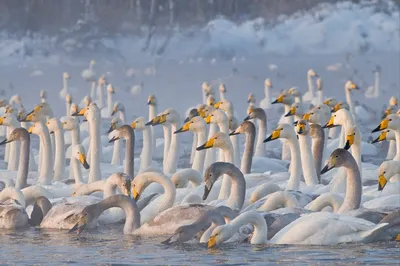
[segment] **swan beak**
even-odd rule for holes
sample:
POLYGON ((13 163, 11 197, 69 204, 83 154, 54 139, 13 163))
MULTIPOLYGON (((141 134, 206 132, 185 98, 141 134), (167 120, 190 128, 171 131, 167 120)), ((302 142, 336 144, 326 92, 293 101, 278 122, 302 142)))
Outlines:
POLYGON ((211 122, 211 116, 212 118, 211 114, 209 115, 205 118, 205 122, 208 124, 212 123, 211 122))
POLYGON ((115 108, 114 108, 111 114, 111 116, 114 116, 116 114, 118 110, 115 108))
POLYGON ((216 235, 214 235, 210 237, 208 241, 208 248, 211 248, 216 246, 216 235))
POLYGON ((86 228, 87 224, 87 215, 83 215, 79 220, 69 231, 69 233, 71 233, 77 231, 77 234, 79 234, 86 228))
POLYGON ((307 113, 305 114, 304 114, 302 118, 307 121, 309 121, 311 114, 312 113, 307 113))
POLYGON ((205 118, 206 117, 206 113, 204 109, 200 109, 200 108, 197 110, 200 117, 205 118))
POLYGON ((289 111, 285 116, 285 117, 289 117, 295 115, 296 113, 296 107, 291 107, 289 111))
POLYGON ((348 150, 351 146, 352 144, 353 146, 354 140, 354 134, 352 135, 347 135, 346 138, 346 143, 344 149, 348 150))
POLYGON ((73 192, 72 195, 72 197, 76 197, 76 192, 73 192))
POLYGON ((90 167, 86 160, 86 158, 85 154, 82 154, 82 152, 79 156, 79 160, 85 169, 89 169, 90 167))
POLYGON ((165 244, 171 244, 177 242, 177 240, 179 236, 178 234, 174 234, 174 235, 165 240, 160 243, 165 244))
POLYGON ((382 131, 378 137, 379 138, 377 138, 370 143, 375 143, 380 142, 386 140, 387 136, 387 131, 382 131))
POLYGON ((135 129, 136 127, 137 122, 133 121, 135 122, 132 122, 130 126, 131 126, 132 129, 135 129))
POLYGON ((387 108, 384 113, 382 117, 382 119, 386 119, 385 118, 392 113, 392 109, 391 108, 387 108))
POLYGON ((188 122, 184 124, 181 128, 174 132, 174 134, 175 134, 187 131, 189 130, 190 126, 190 124, 192 123, 188 122))
POLYGON ((382 191, 387 183, 387 180, 383 174, 381 174, 378 179, 378 191, 382 191))
POLYGON ((239 132, 236 132, 236 130, 232 132, 228 135, 231 136, 232 136, 240 134, 239 132))
POLYGON ((328 99, 323 102, 325 105, 329 105, 330 101, 330 99, 328 99))
POLYGON ((378 127, 373 130, 372 133, 380 131, 388 128, 389 120, 390 119, 384 118, 386 119, 382 120, 378 127))
POLYGON ((270 136, 266 139, 263 142, 265 143, 279 138, 280 136, 280 130, 276 129, 277 130, 274 130, 270 136))
POLYGON ((207 141, 207 142, 200 146, 195 149, 198 151, 206 149, 211 148, 212 148, 214 144, 215 138, 213 137, 211 138, 207 141))
POLYGON ((112 123, 110 126, 109 131, 108 129, 107 134, 111 133, 113 131, 117 128, 116 127, 115 123, 112 123))
POLYGON ((353 82, 350 86, 350 89, 357 90, 359 90, 359 87, 354 83, 353 82))
POLYGON ((133 193, 133 198, 136 200, 138 200, 140 196, 140 195, 137 190, 135 185, 133 188, 133 192, 132 195, 133 193))
POLYGON ((3 125, 3 117, 0 117, 0 125, 3 125))
POLYGON ((395 241, 400 241, 400 232, 395 239, 395 241))
POLYGON ((76 112, 71 115, 73 116, 84 116, 85 113, 87 109, 87 107, 83 108, 79 111, 76 112))
POLYGON ((334 122, 334 116, 331 116, 330 120, 328 122, 325 126, 322 127, 324 128, 331 128, 335 127, 334 122))
POLYGON ((337 103, 332 109, 331 112, 335 112, 341 109, 341 103, 337 103))
POLYGON ((156 117, 151 120, 151 121, 146 124, 147 125, 151 125, 153 126, 165 123, 166 122, 167 114, 163 114, 163 115, 156 116, 156 117))
POLYGON ((24 121, 29 121, 27 122, 32 121, 34 115, 34 111, 33 111, 29 113, 26 117, 24 121))
POLYGON ((28 129, 28 133, 32 134, 34 126, 32 126, 28 129))
POLYGON ((212 184, 209 189, 206 184, 204 188, 203 200, 206 200, 211 190, 212 186, 212 184))
POLYGON ((278 96, 275 101, 274 101, 270 104, 282 103, 284 98, 284 95, 282 94, 278 96))
POLYGON ((331 158, 328 162, 326 166, 322 169, 320 174, 322 174, 320 175, 324 174, 330 170, 335 167, 336 162, 336 158, 331 158))
POLYGON ((12 142, 11 140, 4 139, 1 143, 0 141, 0 145, 2 145, 12 142))
POLYGON ((111 143, 121 138, 117 137, 118 136, 113 136, 112 139, 109 140, 109 143, 111 143))
POLYGON ((305 131, 305 125, 303 124, 297 123, 296 125, 298 129, 297 132, 299 134, 303 134, 305 131))
POLYGON ((215 102, 214 107, 217 109, 219 109, 221 104, 222 104, 222 101, 220 101, 216 103, 215 102))
POLYGON ((245 117, 243 121, 247 121, 253 118, 250 117, 250 113, 246 118, 245 117))

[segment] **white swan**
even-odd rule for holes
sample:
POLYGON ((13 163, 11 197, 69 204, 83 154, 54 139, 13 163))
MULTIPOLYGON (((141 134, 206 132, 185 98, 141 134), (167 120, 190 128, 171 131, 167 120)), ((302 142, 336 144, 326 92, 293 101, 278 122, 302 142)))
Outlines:
MULTIPOLYGON (((111 164, 114 165, 121 165, 122 159, 122 146, 123 144, 121 140, 117 140, 115 141, 114 142, 113 151, 111 160, 111 164)), ((120 118, 114 117, 111 121, 109 130, 106 132, 109 134, 115 130, 119 128, 124 124, 123 122, 120 118)))
POLYGON ((393 194, 400 193, 399 187, 400 185, 400 162, 398 161, 385 161, 380 165, 378 175, 379 173, 378 184, 378 191, 382 191, 385 187, 387 184, 389 180, 390 182, 388 186, 389 188, 385 189, 386 194, 393 194))
POLYGON ((50 134, 54 134, 56 139, 55 142, 56 148, 55 146, 54 167, 54 171, 53 180, 58 181, 59 181, 64 178, 65 164, 65 151, 64 132, 63 127, 59 119, 55 118, 51 118, 46 124, 48 128, 50 134))
POLYGON ((272 84, 271 80, 267 78, 264 83, 264 93, 265 97, 261 100, 259 106, 264 109, 270 109, 271 107, 271 96, 272 84))
POLYGON ((81 74, 81 76, 86 80, 84 81, 93 82, 96 80, 96 73, 93 69, 93 65, 94 66, 96 62, 93 60, 91 60, 89 64, 89 68, 83 70, 81 74))
POLYGON ((153 147, 152 143, 151 128, 150 126, 146 126, 145 118, 143 117, 137 117, 131 124, 132 129, 142 131, 143 136, 143 140, 142 151, 140 157, 140 164, 138 173, 139 172, 140 173, 144 171, 151 166, 152 158, 152 151, 153 153, 152 147, 153 147))
POLYGON ((134 151, 135 135, 133 129, 128 125, 124 125, 117 129, 116 128, 116 132, 113 138, 109 141, 110 143, 115 141, 116 140, 123 138, 125 139, 126 147, 125 152, 126 150, 126 154, 124 162, 124 172, 133 178, 134 174, 134 151))
MULTIPOLYGON (((157 101, 155 95, 151 94, 148 98, 147 103, 149 106, 149 121, 150 121, 157 116, 157 101)), ((151 127, 150 128, 150 129, 152 141, 151 140, 152 146, 152 153, 154 154, 156 151, 156 139, 155 128, 151 127)), ((166 145, 166 144, 164 141, 164 145, 166 145)), ((164 155, 165 157, 165 152, 164 155)), ((165 141, 167 140, 163 140, 165 141)))
POLYGON ((257 141, 256 142, 255 151, 254 156, 266 157, 266 150, 265 145, 263 142, 266 136, 267 128, 267 119, 265 111, 261 108, 253 108, 248 111, 248 116, 243 120, 247 121, 245 120, 257 119, 258 123, 257 141))
POLYGON ((396 140, 396 145, 397 153, 393 160, 398 161, 400 161, 400 151, 399 153, 400 147, 400 117, 396 114, 391 114, 381 121, 381 123, 371 132, 377 132, 382 130, 389 129, 393 130, 396 140))
POLYGON ((354 90, 359 90, 359 88, 353 81, 349 80, 345 83, 345 91, 346 101, 349 106, 351 114, 354 116, 356 116, 355 107, 352 100, 351 91, 354 90))
POLYGON ((400 151, 396 151, 396 140, 394 132, 391 130, 385 130, 381 131, 378 137, 371 142, 371 144, 376 143, 387 140, 388 142, 389 140, 389 145, 386 157, 386 160, 393 160, 393 159, 396 155, 396 153, 400 152, 400 151))
POLYGON ((65 99, 66 95, 69 94, 68 85, 68 80, 72 77, 68 74, 70 73, 64 72, 63 75, 63 87, 59 93, 59 97, 60 95, 61 99, 65 99))
MULTIPOLYGON (((19 148, 20 144, 18 140, 13 142, 9 144, 5 144, 9 147, 9 155, 7 159, 5 155, 5 161, 8 161, 7 170, 12 171, 14 171, 18 169, 19 148)), ((1 117, 0 118, 0 125, 8 126, 7 127, 7 132, 9 132, 9 135, 5 137, 8 137, 15 130, 13 129, 20 127, 20 123, 17 120, 17 119, 13 113, 6 113, 1 117)))

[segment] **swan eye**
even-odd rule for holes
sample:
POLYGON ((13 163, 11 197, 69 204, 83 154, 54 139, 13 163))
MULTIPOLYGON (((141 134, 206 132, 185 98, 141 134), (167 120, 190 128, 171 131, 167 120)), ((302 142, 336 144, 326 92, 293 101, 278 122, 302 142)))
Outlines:
POLYGON ((212 175, 210 172, 209 176, 211 177, 212 175))
POLYGON ((312 116, 314 113, 311 113, 312 116))
POLYGON ((336 117, 336 115, 333 116, 336 117))
POLYGON ((383 174, 386 174, 386 171, 384 171, 383 174))
POLYGON ((389 119, 389 121, 392 121, 392 119, 389 119))
POLYGON ((337 155, 334 157, 338 158, 340 156, 337 155))

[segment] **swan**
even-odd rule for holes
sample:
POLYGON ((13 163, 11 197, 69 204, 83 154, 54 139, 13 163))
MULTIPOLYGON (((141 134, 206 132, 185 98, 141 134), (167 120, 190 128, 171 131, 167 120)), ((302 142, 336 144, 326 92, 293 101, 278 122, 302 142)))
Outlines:
POLYGON ((111 114, 111 116, 113 116, 117 113, 119 113, 119 119, 124 123, 126 122, 126 118, 125 107, 121 102, 117 101, 114 104, 111 114))
POLYGON ((400 161, 400 117, 396 114, 391 114, 384 118, 381 122, 372 132, 377 132, 382 130, 389 129, 393 130, 396 140, 396 147, 397 153, 393 160, 398 161, 400 161))
MULTIPOLYGON (((14 171, 18 169, 18 165, 19 149, 20 144, 18 140, 8 144, 6 144, 9 148, 9 155, 7 159, 5 155, 5 161, 7 160, 8 161, 7 170, 12 171, 14 171)), ((0 125, 2 125, 7 126, 7 130, 11 135, 11 131, 12 133, 14 129, 20 127, 20 123, 17 120, 17 119, 13 113, 6 113, 1 117, 0 118, 0 125)))
POLYGON ((221 244, 229 239, 243 226, 250 223, 254 226, 254 231, 250 241, 251 244, 264 244, 268 243, 267 236, 267 224, 262 215, 255 211, 248 211, 241 214, 227 224, 217 226, 213 231, 208 241, 208 248, 211 248, 221 244))
POLYGON ((66 94, 65 98, 66 104, 66 116, 69 116, 70 114, 71 105, 73 101, 71 94, 66 94))
POLYGON ((73 198, 65 198, 60 201, 56 202, 45 216, 40 224, 40 228, 55 229, 69 229, 74 225, 71 225, 71 219, 81 211, 88 205, 98 201, 97 197, 91 197, 85 196, 77 197, 80 195, 84 195, 92 193, 96 191, 103 191, 103 199, 109 198, 115 194, 117 186, 125 196, 130 196, 131 181, 131 177, 123 173, 114 173, 105 180, 96 181, 89 184, 82 184, 73 194, 73 198))
POLYGON ((119 139, 124 138, 126 143, 126 153, 124 163, 124 172, 133 178, 134 174, 134 151, 135 135, 133 130, 131 126, 127 125, 124 125, 119 128, 115 130, 116 132, 112 139, 109 142, 111 143, 119 139))
POLYGON ((171 178, 172 182, 175 186, 177 188, 183 188, 187 187, 189 182, 190 182, 192 188, 194 188, 200 186, 203 180, 203 179, 199 171, 189 168, 185 168, 187 169, 181 169, 176 172, 171 178))
POLYGON ((292 127, 288 124, 284 123, 278 125, 276 128, 268 138, 263 141, 268 142, 280 138, 286 139, 289 146, 292 160, 291 163, 291 167, 290 176, 285 190, 299 190, 300 184, 301 167, 300 163, 301 161, 299 149, 299 144, 295 133, 292 127))
MULTIPOLYGON (((64 130, 65 131, 70 132, 71 140, 71 148, 76 146, 77 145, 81 144, 80 133, 79 123, 77 118, 75 117, 68 117, 70 116, 62 118, 62 126, 64 130)), ((76 166, 78 166, 78 162, 75 160, 71 159, 70 166, 70 168, 74 168, 77 167, 79 173, 79 176, 81 176, 81 171, 79 167, 76 166)), ((70 177, 74 176, 73 175, 72 171, 70 171, 70 177)), ((73 154, 72 152, 71 150, 71 154, 73 154)))
POLYGON ((114 95, 116 91, 114 87, 110 84, 108 84, 106 90, 107 88, 107 112, 105 116, 106 117, 112 116, 114 104, 113 103, 113 93, 114 95))
POLYGON ((186 242, 196 237, 199 232, 203 232, 200 240, 198 241, 201 243, 206 243, 211 235, 213 229, 220 225, 225 224, 225 219, 230 220, 234 219, 238 214, 229 208, 225 206, 220 206, 214 209, 204 212, 198 219, 191 224, 182 226, 176 229, 173 235, 161 243, 164 243, 162 244, 182 243, 186 242))
POLYGON ((313 155, 316 172, 317 174, 318 182, 321 183, 321 178, 320 173, 322 169, 322 162, 324 153, 325 139, 325 133, 323 129, 320 125, 316 124, 311 124, 310 127, 309 133, 313 143, 312 144, 312 155, 313 155))
POLYGON ((396 140, 394 132, 391 130, 384 130, 382 131, 381 131, 378 137, 371 142, 371 144, 376 143, 387 140, 389 143, 388 151, 386 156, 386 160, 393 160, 393 159, 396 155, 396 140))
POLYGON ((265 157, 266 157, 266 152, 265 145, 263 142, 266 136, 267 128, 267 117, 265 111, 261 108, 253 108, 248 111, 248 116, 243 120, 245 121, 253 119, 258 119, 258 127, 259 129, 257 133, 257 139, 256 143, 254 156, 265 157))
MULTIPOLYGON (((331 107, 332 112, 334 112, 342 108, 341 107, 340 105, 339 105, 337 110, 334 110, 335 106, 339 103, 336 98, 328 98, 324 101, 323 102, 324 104, 329 106, 330 109, 331 107)), ((333 139, 337 138, 338 132, 338 128, 336 127, 329 129, 329 138, 333 139)))
POLYGON ((294 102, 290 107, 290 108, 289 112, 285 114, 285 117, 294 116, 296 121, 300 120, 303 117, 304 113, 303 109, 301 104, 297 102, 294 102))
POLYGON ((273 87, 272 84, 271 80, 268 77, 264 82, 264 92, 265 96, 260 102, 259 106, 264 109, 270 109, 271 107, 271 91, 273 87))
POLYGON ((105 104, 104 100, 104 86, 105 86, 107 82, 105 77, 103 76, 99 78, 97 90, 97 94, 98 98, 97 103, 98 107, 100 110, 104 108, 105 104))
POLYGON ((227 91, 226 86, 226 85, 222 83, 219 85, 220 99, 221 101, 226 99, 225 95, 227 91))
POLYGON ((70 73, 64 72, 63 75, 63 87, 59 93, 59 97, 60 95, 61 99, 65 99, 66 95, 69 94, 68 81, 71 77, 69 74, 70 73))
MULTIPOLYGON (((291 117, 285 117, 284 115, 288 113, 290 111, 290 107, 293 103, 294 100, 292 95, 287 93, 288 92, 284 91, 271 103, 274 104, 280 103, 284 105, 284 112, 283 116, 280 121, 280 123, 284 123, 291 124, 293 123, 293 118, 291 117)), ((282 149, 282 160, 288 160, 290 159, 290 155, 289 148, 287 144, 287 142, 283 142, 282 149)))
POLYGON ((298 140, 300 151, 300 155, 302 164, 302 168, 305 181, 306 185, 311 186, 318 184, 318 179, 314 162, 312 155, 311 144, 311 137, 309 136, 310 128, 306 120, 302 119, 298 121, 296 125, 295 130, 298 135, 298 140))
POLYGON ((385 161, 380 165, 378 175, 379 175, 378 182, 378 191, 382 191, 388 183, 388 179, 390 182, 390 187, 396 188, 394 189, 396 190, 390 189, 389 190, 389 194, 399 193, 400 175, 400 162, 398 161, 385 161), (390 193, 390 192, 394 192, 395 193, 390 193), (396 183, 392 185, 392 183, 396 183))
MULTIPOLYGON (((121 165, 122 159, 122 144, 121 140, 118 140, 114 141, 113 151, 111 160, 111 164, 114 165, 121 165)), ((107 134, 109 134, 120 127, 123 123, 123 122, 120 118, 114 117, 111 121, 109 131, 108 129, 107 134)))
POLYGON ((86 155, 84 147, 80 144, 75 144, 77 145, 72 145, 71 154, 70 172, 72 173, 72 176, 75 182, 75 188, 79 187, 80 185, 84 184, 81 171, 80 164, 86 169, 89 169, 90 167, 86 160, 86 155))
POLYGON ((95 60, 91 60, 89 64, 89 68, 83 70, 81 74, 82 77, 85 81, 90 82, 95 82, 96 78, 95 79, 96 73, 93 69, 93 67, 95 64, 96 63, 95 60))
POLYGON ((140 173, 144 171, 151 166, 152 158, 152 149, 153 145, 152 144, 151 131, 151 127, 145 125, 145 118, 143 117, 137 117, 131 124, 132 129, 136 129, 142 131, 143 137, 143 142, 142 151, 140 157, 140 164, 138 173, 139 172, 140 173))
POLYGON ((54 134, 56 139, 55 144, 55 150, 54 171, 53 180, 58 181, 59 181, 63 178, 65 169, 65 151, 64 132, 63 127, 59 119, 55 118, 51 118, 46 124, 48 128, 50 134, 54 134))
POLYGON ((100 124, 101 122, 100 111, 96 104, 97 103, 90 103, 90 105, 84 108, 77 113, 73 114, 76 116, 85 116, 89 124, 90 128, 90 147, 91 151, 90 162, 90 169, 89 173, 88 182, 89 183, 99 180, 101 177, 100 161, 102 150, 100 132, 100 124))
MULTIPOLYGON (((168 174, 172 174, 176 172, 178 159, 179 159, 179 148, 180 144, 178 134, 173 134, 171 140, 169 151, 166 162, 164 157, 164 165, 165 167, 164 172, 168 174)), ((173 132, 177 131, 180 127, 180 118, 179 114, 175 109, 169 108, 159 115, 154 118, 146 124, 146 126, 151 125, 153 126, 166 123, 166 122, 171 124, 171 131, 173 132)))
MULTIPOLYGON (((155 95, 151 94, 148 98, 147 103, 149 107, 149 121, 150 121, 157 116, 157 101, 155 95)), ((151 140, 152 146, 152 153, 154 154, 156 151, 156 141, 155 128, 151 127, 150 128, 150 129, 152 141, 151 140)), ((166 145, 166 139, 164 139, 164 146, 170 146, 168 145, 170 144, 166 145)), ((164 153, 164 157, 166 155, 165 151, 164 153)))
POLYGON ((246 138, 244 152, 242 157, 241 166, 241 172, 244 174, 248 174, 251 172, 251 168, 252 164, 254 147, 255 135, 255 131, 256 131, 255 127, 253 123, 249 121, 244 121, 239 127, 229 134, 232 135, 245 134, 246 138))
MULTIPOLYGON (((193 131, 197 136, 197 143, 196 147, 198 147, 205 143, 207 141, 206 134, 206 123, 203 118, 199 116, 195 116, 185 123, 181 128, 174 132, 174 134, 175 134, 187 131, 193 131)), ((202 150, 195 152, 195 157, 193 161, 192 168, 200 173, 203 173, 204 165, 205 161, 206 151, 202 150)))
MULTIPOLYGON (((190 164, 193 164, 195 156, 196 156, 196 147, 198 146, 197 143, 198 143, 197 134, 193 134, 193 137, 191 151, 190 160, 190 164)), ((184 123, 186 123, 190 121, 193 117, 199 116, 199 114, 197 110, 197 108, 192 108, 187 115, 186 120, 185 118, 184 123)))
POLYGON ((29 217, 25 210, 25 208, 21 205, 20 205, 18 201, 10 200, 8 200, 8 201, 0 203, 0 229, 16 229, 23 228, 28 226, 29 217))
POLYGON ((345 83, 345 89, 346 101, 349 106, 350 110, 350 113, 354 116, 356 115, 355 108, 355 107, 352 100, 351 91, 354 90, 359 90, 359 88, 353 81, 349 80, 345 83))
POLYGON ((314 92, 313 78, 319 77, 319 76, 315 70, 311 69, 310 68, 307 72, 307 77, 308 91, 304 94, 303 99, 303 101, 309 101, 309 102, 313 101, 314 97, 315 97, 314 92))

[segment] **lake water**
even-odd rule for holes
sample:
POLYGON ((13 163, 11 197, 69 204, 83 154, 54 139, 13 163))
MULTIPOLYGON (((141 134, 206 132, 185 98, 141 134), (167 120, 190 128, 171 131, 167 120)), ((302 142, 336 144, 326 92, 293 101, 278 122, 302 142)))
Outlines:
POLYGON ((0 238, 1 243, 0 264, 52 264, 56 265, 65 264, 106 264, 157 265, 265 265, 281 264, 300 265, 318 264, 322 265, 333 264, 360 264, 379 265, 386 264, 399 265, 400 257, 400 242, 383 242, 367 244, 347 244, 331 246, 309 246, 271 245, 255 246, 245 243, 239 243, 225 244, 215 249, 208 249, 204 244, 192 244, 166 245, 159 243, 167 237, 157 237, 147 238, 122 235, 122 224, 107 228, 101 228, 84 232, 80 235, 69 234, 65 231, 48 231, 31 228, 24 231, 13 232, 9 231, 0 231, 0 238))

